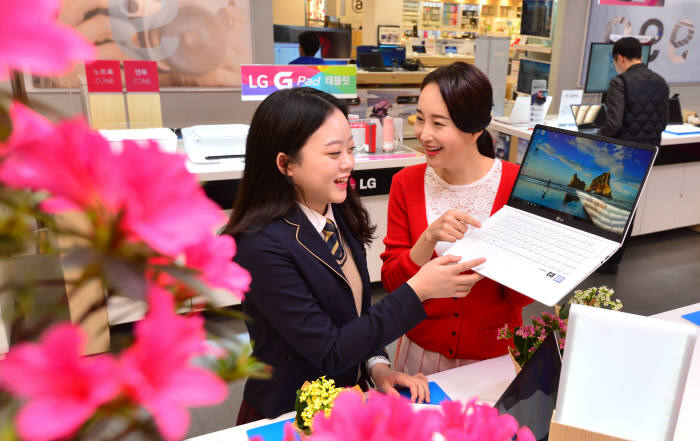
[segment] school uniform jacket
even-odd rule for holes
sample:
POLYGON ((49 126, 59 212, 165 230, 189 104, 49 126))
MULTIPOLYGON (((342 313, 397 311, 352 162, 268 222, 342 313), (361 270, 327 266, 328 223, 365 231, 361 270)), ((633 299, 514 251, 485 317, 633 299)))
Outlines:
POLYGON ((337 207, 332 207, 337 226, 345 238, 363 282, 362 308, 359 318, 349 283, 325 242, 300 209, 296 207, 287 216, 273 221, 257 232, 236 235, 237 249, 235 260, 252 274, 252 282, 243 304, 243 312, 252 319, 247 324, 253 346, 253 355, 274 368, 272 380, 247 380, 244 391, 244 400, 257 411, 268 418, 293 410, 296 392, 306 380, 312 381, 323 375, 334 379, 337 386, 351 386, 357 383, 359 366, 372 356, 384 354, 384 346, 399 337, 426 317, 422 304, 408 284, 399 284, 395 292, 370 308, 370 284, 363 246, 352 235, 337 207))
MULTIPOLYGON (((429 317, 406 334, 424 349, 440 353, 448 358, 483 359, 495 357, 507 353, 507 347, 513 341, 497 340, 497 330, 507 323, 512 332, 514 326, 522 326, 522 307, 532 302, 531 298, 524 296, 489 279, 484 278, 475 284, 468 295, 462 298, 431 299, 422 303, 429 317)), ((384 287, 389 292, 412 277, 420 268, 410 258, 410 250, 427 227, 426 206, 424 184, 426 164, 420 164, 403 169, 393 177, 389 201, 387 235, 384 241, 385 251, 381 256, 383 263, 381 274, 384 287)), ((494 202, 491 216, 506 203, 517 176, 518 166, 503 160, 501 179, 494 202)), ((433 252, 432 259, 438 256, 433 252)))

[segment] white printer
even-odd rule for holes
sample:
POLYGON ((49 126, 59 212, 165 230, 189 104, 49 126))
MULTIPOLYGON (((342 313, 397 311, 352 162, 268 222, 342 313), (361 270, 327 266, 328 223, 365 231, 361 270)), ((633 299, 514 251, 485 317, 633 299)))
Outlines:
POLYGON ((99 133, 109 142, 113 149, 121 151, 121 143, 124 139, 139 142, 148 140, 152 140, 157 142, 161 151, 171 153, 175 153, 177 149, 177 137, 173 131, 167 128, 149 128, 145 129, 139 129, 99 130, 99 133))
POLYGON ((224 124, 222 125, 198 125, 182 129, 183 142, 185 151, 190 161, 194 163, 210 163, 213 161, 230 158, 242 158, 245 154, 245 147, 249 126, 242 124, 224 124))

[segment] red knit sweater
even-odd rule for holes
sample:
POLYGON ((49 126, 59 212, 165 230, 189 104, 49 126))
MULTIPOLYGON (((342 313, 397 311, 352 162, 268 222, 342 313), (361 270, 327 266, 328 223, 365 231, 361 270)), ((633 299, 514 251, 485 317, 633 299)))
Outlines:
MULTIPOLYGON (((532 302, 530 298, 485 278, 476 284, 465 298, 430 299, 422 303, 429 317, 407 333, 408 337, 425 349, 443 354, 449 358, 482 359, 490 358, 507 353, 508 340, 497 340, 497 330, 507 322, 511 330, 522 323, 522 307, 532 302)), ((424 187, 425 164, 405 168, 393 177, 389 198, 387 235, 384 240, 385 251, 382 255, 382 283, 388 292, 395 290, 415 274, 421 268, 410 259, 410 250, 427 227, 426 206, 424 187)), ((492 209, 492 215, 506 203, 517 175, 518 167, 511 163, 503 161, 501 179, 492 209)))

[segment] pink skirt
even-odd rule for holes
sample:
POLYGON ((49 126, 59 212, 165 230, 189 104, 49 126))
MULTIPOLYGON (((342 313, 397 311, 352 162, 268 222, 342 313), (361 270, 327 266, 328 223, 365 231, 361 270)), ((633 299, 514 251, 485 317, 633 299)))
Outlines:
POLYGON ((398 339, 395 360, 395 370, 404 372, 410 375, 414 375, 419 372, 427 375, 462 366, 477 362, 480 360, 462 359, 454 359, 448 358, 437 352, 430 351, 425 349, 404 335, 398 339))

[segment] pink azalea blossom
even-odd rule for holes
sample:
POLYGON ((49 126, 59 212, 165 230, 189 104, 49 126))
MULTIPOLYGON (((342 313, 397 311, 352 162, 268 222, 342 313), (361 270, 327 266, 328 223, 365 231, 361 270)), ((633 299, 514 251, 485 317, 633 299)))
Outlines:
POLYGON ((126 193, 125 215, 123 221, 124 227, 158 251, 167 255, 174 256, 188 246, 196 243, 200 243, 222 225, 225 220, 223 212, 214 202, 208 199, 195 177, 186 169, 184 156, 161 152, 154 141, 145 146, 130 142, 125 142, 120 156, 121 174, 126 193))
POLYGON ((9 113, 13 126, 9 137, 6 142, 6 146, 15 146, 37 141, 41 141, 50 135, 53 130, 53 125, 49 120, 38 114, 32 111, 27 107, 16 101, 10 105, 9 113))
POLYGON ((2 34, 0 41, 0 81, 7 79, 9 70, 27 70, 35 74, 48 75, 66 73, 74 61, 83 61, 96 58, 97 52, 93 45, 67 26, 56 22, 61 5, 59 0, 0 0, 0 27, 2 34))
POLYGON ((12 187, 47 191, 53 196, 43 202, 42 208, 50 212, 56 212, 86 208, 104 207, 108 212, 117 213, 125 198, 123 188, 115 166, 116 158, 107 142, 96 132, 90 130, 84 122, 76 121, 64 122, 47 133, 47 128, 39 123, 40 117, 29 110, 18 108, 22 110, 13 114, 13 123, 14 127, 40 126, 44 132, 42 137, 19 136, 10 138, 8 145, 9 154, 0 171, 0 180, 12 187))
POLYGON ((112 219, 121 216, 119 227, 128 239, 143 241, 157 251, 174 257, 186 247, 210 237, 226 218, 215 203, 208 199, 192 174, 187 171, 184 158, 180 155, 161 152, 154 141, 140 145, 130 141, 123 142, 123 152, 115 152, 104 138, 80 121, 63 122, 50 131, 42 118, 17 104, 13 109, 13 123, 16 128, 40 127, 43 136, 12 135, 6 147, 9 155, 0 168, 0 181, 12 187, 48 191, 52 196, 43 202, 42 208, 51 212, 86 209, 108 214, 112 219))
POLYGON ((20 438, 30 441, 42 441, 67 437, 76 432, 85 421, 103 404, 115 398, 121 392, 116 362, 111 355, 101 355, 90 357, 81 357, 85 344, 85 336, 78 327, 68 324, 59 324, 46 331, 40 343, 23 343, 12 348, 4 361, 0 362, 0 381, 3 387, 13 395, 26 400, 26 404, 19 411, 16 422, 20 438))
POLYGON ((129 397, 146 408, 151 413, 162 436, 168 440, 183 438, 189 425, 190 417, 186 407, 218 404, 227 396, 227 388, 224 382, 211 372, 191 364, 192 358, 207 351, 205 340, 204 322, 201 316, 180 317, 174 311, 174 301, 171 295, 154 284, 149 291, 149 310, 144 320, 135 325, 135 344, 123 353, 121 360, 121 375, 129 397))
POLYGON ((236 252, 235 240, 227 235, 209 237, 200 243, 191 245, 184 250, 186 266, 196 269, 201 272, 199 278, 208 285, 214 287, 226 288, 237 297, 242 299, 244 293, 248 291, 251 280, 250 274, 232 260, 236 252))
POLYGON ((429 409, 413 410, 407 399, 369 391, 366 403, 363 403, 363 397, 355 391, 344 391, 337 397, 330 416, 326 418, 323 412, 317 413, 313 421, 313 431, 308 441, 419 441, 430 440, 433 433, 439 429, 440 415, 436 410, 429 409))
POLYGON ((476 404, 476 399, 472 399, 465 406, 460 402, 454 402, 446 401, 441 403, 442 411, 442 422, 440 432, 447 441, 511 441, 516 434, 515 441, 536 441, 530 430, 524 427, 519 430, 517 421, 510 415, 499 415, 497 409, 484 405, 476 404))

